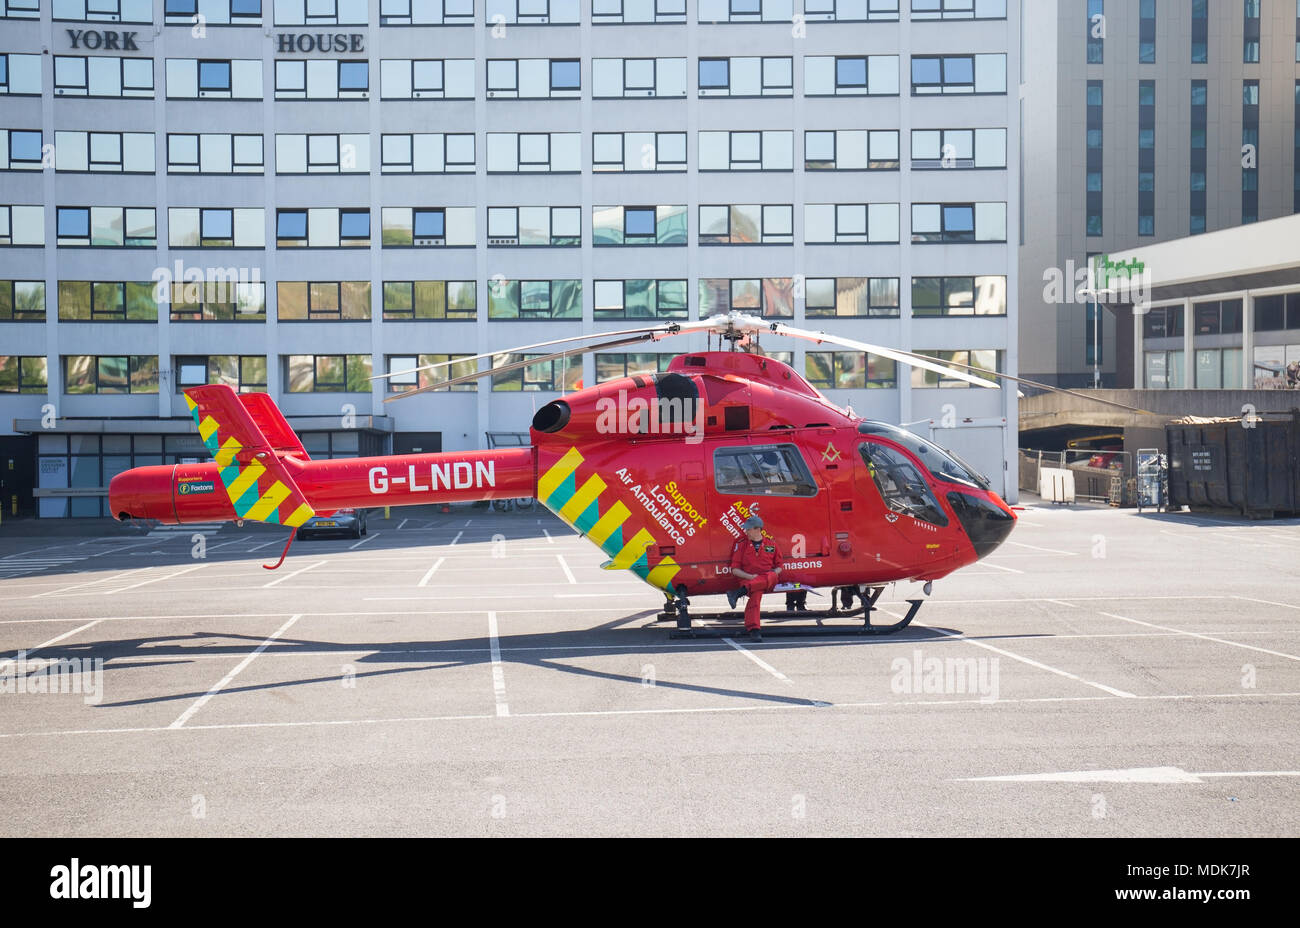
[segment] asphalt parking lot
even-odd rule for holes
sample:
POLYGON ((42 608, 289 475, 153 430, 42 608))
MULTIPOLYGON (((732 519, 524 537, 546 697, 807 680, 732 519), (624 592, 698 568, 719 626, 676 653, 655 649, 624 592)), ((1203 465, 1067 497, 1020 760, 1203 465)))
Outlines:
MULTIPOLYGON (((1300 826, 1300 521, 1248 524, 1228 519, 1030 506, 1008 543, 991 557, 937 584, 912 627, 892 637, 675 641, 653 619, 663 599, 633 576, 600 570, 604 555, 545 512, 373 513, 365 539, 301 539, 274 573, 284 536, 262 527, 158 531, 145 535, 22 538, 0 533, 0 835, 832 835, 1297 836, 1300 826), (51 693, 53 661, 77 661, 84 692, 51 693)), ((900 616, 917 587, 897 587, 882 596, 884 610, 900 616)))

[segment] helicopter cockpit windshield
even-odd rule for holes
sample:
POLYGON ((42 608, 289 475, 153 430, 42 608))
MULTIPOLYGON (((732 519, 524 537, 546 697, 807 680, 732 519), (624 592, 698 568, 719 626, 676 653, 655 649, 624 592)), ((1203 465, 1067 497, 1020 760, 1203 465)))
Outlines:
POLYGON ((978 489, 987 490, 992 486, 989 480, 962 460, 954 453, 945 449, 902 428, 886 423, 863 420, 858 426, 859 433, 865 435, 879 435, 887 438, 902 446, 917 457, 935 478, 949 482, 964 484, 978 489))
POLYGON ((865 441, 860 444, 860 452, 867 469, 886 506, 892 511, 902 513, 935 525, 947 526, 948 520, 921 474, 909 460, 895 449, 883 444, 865 441))

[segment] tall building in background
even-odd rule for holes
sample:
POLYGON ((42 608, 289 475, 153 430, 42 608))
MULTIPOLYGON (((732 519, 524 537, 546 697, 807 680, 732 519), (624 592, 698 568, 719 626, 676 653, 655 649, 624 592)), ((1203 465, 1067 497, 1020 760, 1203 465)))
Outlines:
MULTIPOLYGON (((0 466, 11 461, 5 512, 38 509, 42 517, 103 516, 109 479, 127 467, 207 458, 179 391, 212 381, 272 394, 314 457, 483 447, 485 432, 525 432, 535 409, 574 386, 663 369, 672 354, 706 347, 702 335, 628 352, 554 360, 385 406, 385 397, 447 376, 446 369, 373 382, 371 375, 656 320, 685 320, 736 310, 1015 373, 1017 320, 1019 3, 993 0, 219 0, 0 0, 0 466)), ((775 338, 763 343, 841 405, 933 435, 983 469, 1014 499, 1004 463, 1015 452, 1015 391, 971 389, 873 357, 775 338)), ((450 368, 454 375, 519 359, 503 356, 450 368)))
MULTIPOLYGON (((1023 146, 1020 334, 1021 368, 1029 378, 1068 387, 1093 386, 1096 371, 1103 386, 1129 385, 1132 358, 1117 358, 1114 315, 1077 296, 1071 274, 1099 256, 1300 212, 1300 0, 1036 0, 1023 4, 1022 141, 1023 146), (1056 275, 1065 278, 1063 288, 1047 288, 1056 275)), ((1204 335, 1242 336, 1241 300, 1234 305, 1206 307, 1204 335)), ((1205 384, 1226 386, 1243 378, 1239 349, 1221 354, 1216 377, 1206 371, 1205 384)), ((1185 384, 1180 370, 1178 378, 1154 376, 1134 387, 1176 387, 1185 384)), ((1148 337, 1166 336, 1162 322, 1148 337)))

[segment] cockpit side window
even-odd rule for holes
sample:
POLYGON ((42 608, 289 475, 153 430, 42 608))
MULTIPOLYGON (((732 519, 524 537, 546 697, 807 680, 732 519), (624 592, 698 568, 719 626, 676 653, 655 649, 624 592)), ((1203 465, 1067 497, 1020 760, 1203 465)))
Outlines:
POLYGON ((715 453, 715 474, 716 486, 719 491, 778 496, 812 497, 817 494, 817 486, 807 465, 797 447, 792 444, 729 447, 717 449, 715 453))
POLYGON ((887 507, 892 511, 908 515, 939 526, 947 526, 948 520, 919 470, 899 451, 886 445, 863 441, 859 448, 865 465, 887 507))

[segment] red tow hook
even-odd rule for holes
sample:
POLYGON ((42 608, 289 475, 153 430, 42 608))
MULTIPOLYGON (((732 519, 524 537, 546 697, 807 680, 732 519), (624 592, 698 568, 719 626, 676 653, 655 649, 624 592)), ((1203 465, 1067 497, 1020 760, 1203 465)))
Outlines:
POLYGON ((273 565, 265 564, 261 565, 264 569, 273 570, 279 568, 283 563, 286 557, 290 547, 296 535, 297 528, 295 525, 292 529, 283 551, 278 561, 273 565))

